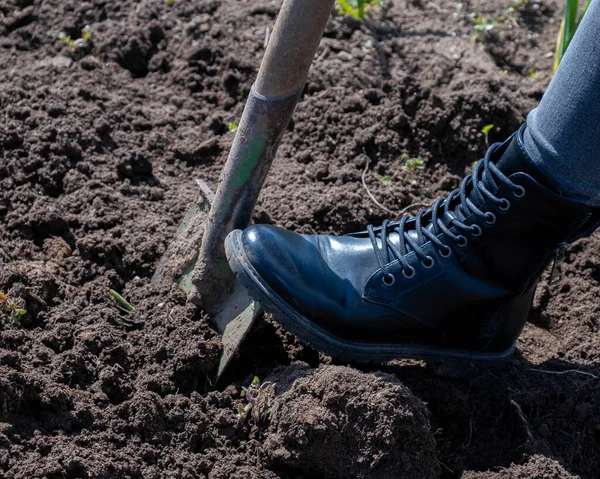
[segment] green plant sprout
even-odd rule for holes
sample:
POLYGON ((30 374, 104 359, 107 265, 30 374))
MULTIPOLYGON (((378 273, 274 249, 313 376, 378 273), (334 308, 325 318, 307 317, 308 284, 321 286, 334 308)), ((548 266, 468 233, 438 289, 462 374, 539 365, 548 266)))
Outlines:
POLYGON ((165 0, 165 3, 168 5, 173 5, 175 0, 165 0))
POLYGON ((134 310, 133 306, 132 306, 118 293, 112 289, 109 289, 109 293, 110 295, 117 304, 120 307, 127 312, 130 312, 134 310))
POLYGON ((553 72, 556 71, 572 39, 584 16, 592 0, 587 0, 583 8, 581 15, 579 15, 579 0, 566 0, 564 14, 560 29, 557 38, 554 63, 553 68, 553 72))
POLYGON ((247 400, 246 404, 239 403, 237 409, 237 417, 239 422, 242 423, 246 420, 257 400, 261 389, 261 384, 260 380, 258 376, 254 376, 252 383, 247 387, 242 387, 241 396, 247 400))
POLYGON ((489 132, 494 128, 494 124, 488 124, 483 127, 481 131, 484 136, 486 145, 487 146, 489 147, 489 132))
POLYGON ((87 42, 91 41, 92 37, 92 33, 90 25, 86 25, 82 30, 82 39, 86 42, 87 42))
POLYGON ((337 0, 340 8, 340 13, 346 14, 354 18, 362 20, 366 19, 366 13, 369 8, 377 4, 381 4, 380 0, 337 0))
POLYGON ((403 153, 400 158, 405 161, 405 165, 403 166, 403 170, 408 173, 409 173, 416 169, 420 169, 424 168, 424 161, 420 157, 410 158, 407 153, 403 153))
POLYGON ((86 25, 82 30, 82 37, 78 39, 72 39, 70 35, 68 35, 64 32, 59 32, 58 39, 62 41, 69 49, 72 53, 78 49, 83 47, 92 40, 92 33, 90 25, 86 25))
POLYGON ((476 16, 474 29, 478 32, 488 32, 494 30, 495 26, 498 25, 499 21, 498 19, 488 19, 484 17, 476 16))
MULTIPOLYGON (((474 29, 476 33, 470 38, 471 42, 475 42, 480 38, 487 34, 490 35, 503 26, 505 23, 510 22, 516 25, 517 17, 515 14, 526 9, 535 9, 539 8, 538 0, 512 0, 510 5, 504 10, 503 14, 493 18, 482 17, 475 12, 468 13, 468 17, 474 22, 474 29)), ((458 2, 455 6, 457 10, 462 9, 463 4, 458 2)))
POLYGON ((10 316, 12 321, 16 322, 20 322, 23 316, 27 314, 26 310, 13 303, 9 303, 7 300, 7 295, 3 293, 0 293, 0 308, 5 311, 10 311, 10 316))
POLYGON ((238 124, 237 124, 233 122, 231 123, 229 123, 228 128, 229 131, 232 132, 236 132, 238 128, 238 124))
POLYGON ((380 181, 382 185, 387 187, 392 185, 392 179, 390 176, 386 175, 379 178, 379 182, 380 181))
POLYGON ((539 8, 539 0, 512 0, 510 6, 505 9, 505 15, 509 20, 516 21, 516 16, 513 15, 516 13, 528 9, 535 9, 539 8))
POLYGON ((474 21, 474 25, 475 35, 471 36, 470 39, 471 42, 476 42, 478 38, 479 38, 485 34, 491 34, 499 23, 500 23, 498 19, 489 19, 485 17, 479 16, 476 12, 472 12, 467 15, 474 21))
POLYGON ((535 71, 531 71, 533 72, 530 72, 529 76, 531 79, 535 79, 537 77, 537 73, 535 71))

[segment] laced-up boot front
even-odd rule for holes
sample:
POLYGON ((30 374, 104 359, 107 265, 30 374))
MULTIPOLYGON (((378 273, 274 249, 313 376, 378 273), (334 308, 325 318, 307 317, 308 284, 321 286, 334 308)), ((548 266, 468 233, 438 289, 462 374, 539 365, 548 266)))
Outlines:
POLYGON ((398 357, 446 357, 499 361, 509 357, 526 320, 540 275, 556 253, 573 241, 590 234, 600 223, 600 211, 563 199, 526 158, 522 145, 522 130, 503 144, 494 144, 458 189, 415 216, 405 215, 400 221, 386 221, 379 227, 370 226, 363 232, 341 237, 326 235, 303 235, 270 226, 259 225, 232 232, 226 240, 226 250, 231 267, 253 297, 292 333, 328 355, 354 361, 383 361, 398 357))

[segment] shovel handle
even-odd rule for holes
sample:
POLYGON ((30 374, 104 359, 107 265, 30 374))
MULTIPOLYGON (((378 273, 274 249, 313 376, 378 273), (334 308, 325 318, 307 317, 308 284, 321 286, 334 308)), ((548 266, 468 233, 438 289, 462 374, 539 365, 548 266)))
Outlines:
POLYGON ((333 6, 334 0, 284 0, 258 74, 247 101, 206 223, 198 260, 192 275, 193 288, 189 298, 211 314, 218 305, 219 299, 230 290, 234 277, 225 257, 224 242, 226 236, 234 229, 243 229, 249 225, 253 210, 282 137, 302 92, 309 70, 333 6))
POLYGON ((254 87, 257 93, 268 98, 279 98, 293 93, 304 86, 308 72, 319 44, 335 0, 285 0, 281 8, 275 26, 269 40, 254 87))

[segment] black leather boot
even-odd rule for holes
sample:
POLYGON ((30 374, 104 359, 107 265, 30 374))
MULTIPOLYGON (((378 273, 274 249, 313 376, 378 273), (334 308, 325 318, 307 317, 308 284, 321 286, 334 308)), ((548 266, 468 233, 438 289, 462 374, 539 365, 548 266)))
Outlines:
POLYGON ((551 260, 570 243, 592 233, 600 224, 600 211, 564 199, 529 161, 522 146, 522 129, 503 144, 492 145, 458 189, 414 217, 406 215, 399 221, 385 221, 381 227, 369 227, 363 232, 341 237, 326 235, 303 235, 270 226, 259 225, 231 232, 226 241, 227 257, 234 272, 256 300, 292 333, 322 352, 343 360, 364 362, 383 361, 399 357, 428 358, 453 358, 501 362, 510 357, 527 318, 540 275, 551 260))

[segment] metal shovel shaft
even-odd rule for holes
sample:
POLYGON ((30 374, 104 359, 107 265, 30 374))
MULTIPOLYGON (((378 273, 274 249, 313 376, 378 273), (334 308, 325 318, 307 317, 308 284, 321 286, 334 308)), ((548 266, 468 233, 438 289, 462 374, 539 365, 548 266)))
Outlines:
POLYGON ((190 299, 197 301, 209 312, 222 296, 230 290, 234 278, 225 258, 224 239, 233 229, 244 228, 250 223, 253 210, 282 137, 301 94, 312 62, 333 6, 334 0, 285 0, 280 11, 256 80, 248 99, 209 214, 198 261, 191 279, 196 290, 190 299))

